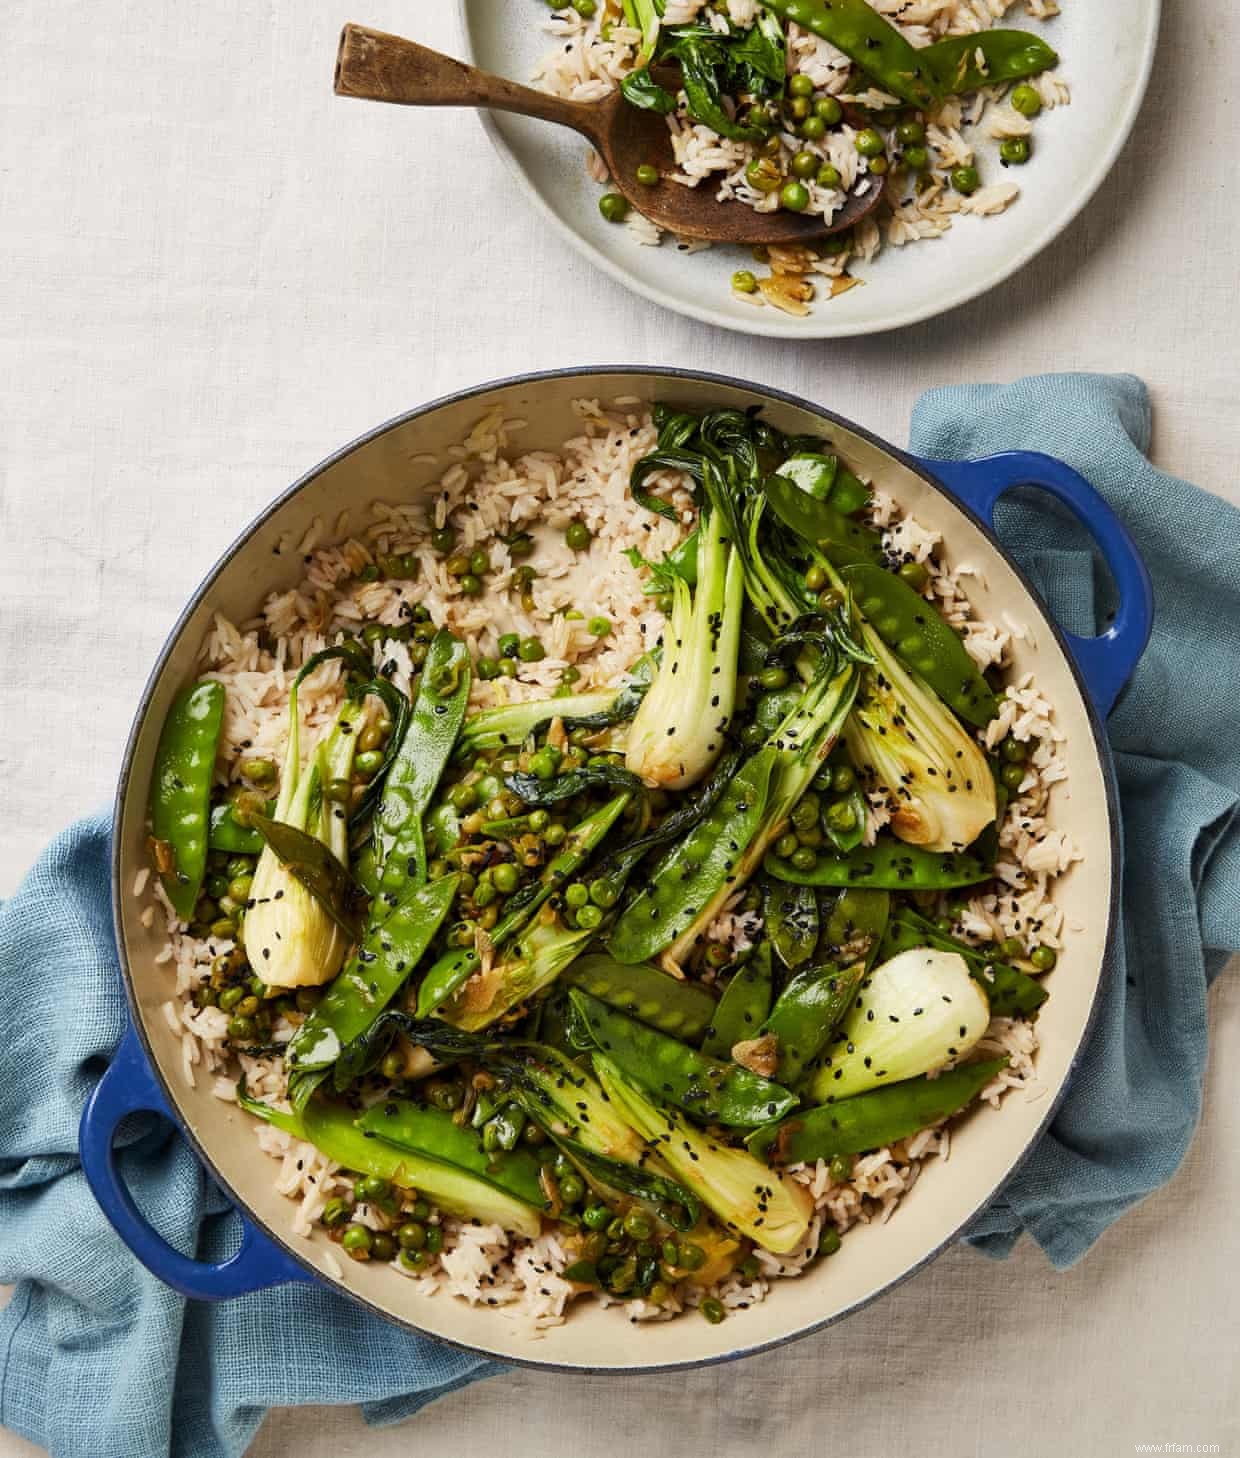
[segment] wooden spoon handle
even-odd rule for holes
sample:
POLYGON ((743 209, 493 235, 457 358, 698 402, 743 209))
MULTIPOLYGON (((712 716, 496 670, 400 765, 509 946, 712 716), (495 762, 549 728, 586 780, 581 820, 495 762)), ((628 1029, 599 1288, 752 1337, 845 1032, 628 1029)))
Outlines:
POLYGON ((415 106, 460 106, 508 111, 572 127, 594 141, 598 128, 597 108, 543 93, 480 70, 407 39, 349 23, 342 30, 336 65, 334 87, 337 95, 415 106))

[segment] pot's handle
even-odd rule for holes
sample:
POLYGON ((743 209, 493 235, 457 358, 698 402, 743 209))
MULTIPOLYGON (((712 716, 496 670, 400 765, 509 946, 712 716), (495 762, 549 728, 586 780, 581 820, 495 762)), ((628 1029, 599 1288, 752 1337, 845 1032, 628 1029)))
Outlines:
POLYGON ((995 505, 1005 492, 1020 485, 1043 488, 1070 509, 1091 533, 1114 578, 1121 599, 1115 619, 1101 635, 1088 639, 1065 631, 1064 636, 1100 715, 1106 717, 1132 674, 1149 640, 1154 612, 1152 584, 1147 569, 1129 533, 1108 504, 1083 476, 1059 459, 1037 452, 1013 451, 964 462, 924 459, 922 463, 965 505, 992 527, 995 505))
POLYGON ((220 1263, 203 1262, 179 1253, 155 1231, 139 1210, 118 1171, 114 1146, 115 1131, 123 1119, 134 1112, 152 1112, 176 1122, 132 1027, 125 1034, 112 1061, 87 1102, 79 1128, 79 1151, 84 1174, 101 1209, 134 1255, 161 1280, 187 1297, 203 1300, 224 1300, 290 1281, 309 1281, 315 1278, 244 1218, 241 1245, 234 1255, 220 1263))

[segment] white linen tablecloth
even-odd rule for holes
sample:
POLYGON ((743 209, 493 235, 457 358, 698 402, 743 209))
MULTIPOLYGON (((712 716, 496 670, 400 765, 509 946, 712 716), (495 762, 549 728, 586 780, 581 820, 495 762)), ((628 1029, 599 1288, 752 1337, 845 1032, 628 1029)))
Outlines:
MULTIPOLYGON (((336 0, 148 6, 129 0, 2 0, 0 113, 0 656, 8 688, 0 712, 0 895, 9 894, 42 844, 61 825, 109 798, 133 705, 156 651, 189 591, 241 526, 279 489, 340 443, 427 397, 504 373, 572 364, 646 362, 700 366, 803 392, 901 442, 912 402, 925 386, 1055 369, 1131 369, 1155 393, 1157 463, 1239 501, 1235 424, 1240 368, 1234 165, 1240 142, 1234 83, 1240 19, 1232 0, 1167 0, 1159 65, 1133 139, 1091 209, 1019 278, 950 317, 872 340, 792 346, 729 334, 661 312, 602 277, 544 229, 470 117, 337 102, 329 88, 338 26, 350 18, 453 49, 458 39, 450 0, 376 0, 347 13, 336 0)), ((368 1434, 353 1410, 274 1413, 252 1452, 313 1458, 461 1452, 597 1457, 615 1452, 818 1455, 1120 1455, 1141 1444, 1219 1445, 1178 1451, 1240 1452, 1240 1221, 1240 979, 1215 989, 1207 1120, 1185 1168, 1170 1188, 1123 1221, 1076 1271, 1057 1276, 1031 1247, 1003 1265, 955 1250, 876 1306, 821 1336, 743 1364, 683 1375, 616 1381, 519 1372, 450 1397, 401 1429, 368 1434)), ((0 1431, 0 1458, 35 1451, 0 1431)))

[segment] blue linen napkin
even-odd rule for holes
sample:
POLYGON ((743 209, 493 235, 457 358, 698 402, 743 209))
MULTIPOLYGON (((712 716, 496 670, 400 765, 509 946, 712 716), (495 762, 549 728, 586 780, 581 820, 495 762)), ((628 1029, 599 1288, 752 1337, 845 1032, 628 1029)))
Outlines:
MULTIPOLYGON (((85 1100, 124 1032, 126 1013, 109 916, 109 822, 102 815, 77 824, 53 841, 15 896, 0 908, 0 1048, 4 1048, 4 1075, 0 1080, 0 1284, 16 1284, 16 1294, 0 1316, 0 1422, 48 1449, 55 1458, 241 1458, 269 1406, 360 1403, 368 1421, 387 1423, 406 1418, 434 1399, 502 1368, 489 1361, 410 1334, 317 1285, 292 1284, 218 1304, 188 1302, 145 1270, 126 1249, 96 1205, 77 1162, 77 1126, 85 1100)), ((143 1119, 120 1155, 121 1168, 134 1197, 165 1238, 185 1253, 220 1261, 235 1247, 237 1220, 183 1141, 161 1122, 143 1119)))
MULTIPOLYGON (((1123 930, 1107 975, 1102 1012, 1076 1081, 1051 1130, 968 1237, 991 1255, 1004 1255, 1027 1229, 1059 1266, 1077 1259, 1113 1219, 1172 1175, 1198 1119, 1206 1043, 1205 987, 1240 941, 1240 743, 1231 732, 1233 686, 1240 684, 1240 512, 1148 465, 1149 407, 1141 382, 1126 377, 1054 376, 998 387, 948 389, 925 396, 913 416, 913 449, 942 459, 1031 447, 1059 455, 1086 474, 1128 523, 1153 573, 1160 617, 1146 658, 1109 722, 1127 840, 1123 930)), ((125 1014, 109 924, 107 825, 99 818, 74 827, 53 842, 16 896, 0 909, 0 1046, 7 1052, 0 1092, 0 1280, 19 1287, 0 1319, 0 1422, 48 1448, 55 1457, 238 1458, 270 1405, 360 1402, 369 1421, 393 1421, 499 1367, 399 1331, 322 1289, 299 1285, 262 1292, 219 1306, 185 1302, 134 1261, 97 1208, 78 1168, 75 1137, 82 1104, 121 1035, 125 1014)), ((124 1149, 121 1165, 138 1201, 179 1249, 220 1259, 233 1218, 183 1143, 166 1129, 146 1127, 124 1149)), ((1072 629, 1089 631, 1100 609, 1088 553, 1065 546, 1065 523, 1053 510, 1004 505, 1003 535, 1072 629)))
MULTIPOLYGON (((1004 1256, 1027 1230, 1061 1269, 1078 1260, 1115 1218, 1171 1178, 1186 1151, 1199 1118, 1207 1047, 1206 988, 1240 944, 1240 740, 1234 732, 1236 695, 1240 688, 1240 513, 1218 498, 1149 465, 1150 405, 1144 383, 1131 376, 1064 374, 1026 378, 1006 386, 951 387, 927 392, 913 410, 911 449, 936 459, 965 459, 1018 448, 1055 454, 1086 476, 1127 525, 1153 577, 1156 617, 1150 645, 1107 724, 1121 800, 1125 849, 1121 925, 1106 973, 1098 1019, 1067 1098, 1040 1144, 973 1226, 967 1239, 989 1255, 1004 1256)), ((1077 535, 1044 495, 1038 503, 1004 500, 997 515, 997 530, 1067 628, 1093 633, 1104 625, 1105 594, 1087 551, 1063 546, 1077 535)))

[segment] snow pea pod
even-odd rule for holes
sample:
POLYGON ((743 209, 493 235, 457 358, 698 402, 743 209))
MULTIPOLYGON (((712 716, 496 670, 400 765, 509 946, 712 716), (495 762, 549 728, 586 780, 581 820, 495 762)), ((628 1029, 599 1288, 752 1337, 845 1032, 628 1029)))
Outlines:
POLYGON ((603 952, 580 957, 561 977, 565 985, 578 987, 599 1000, 659 1030, 691 1043, 697 1043, 707 1031, 717 1007, 715 999, 698 984, 678 980, 646 963, 624 965, 603 952))
POLYGON ((1029 32, 1013 29, 993 29, 972 34, 948 37, 918 51, 942 95, 962 94, 990 85, 1009 83, 1036 75, 1058 64, 1059 56, 1042 38, 1029 32), (977 62, 980 51, 982 63, 977 62))
POLYGON ((922 1076, 797 1114, 777 1125, 770 1125, 756 1131, 747 1141, 750 1151, 774 1164, 790 1164, 876 1149, 912 1135, 962 1109, 1007 1065, 1007 1057, 957 1067, 932 1079, 922 1076))
POLYGON ((623 1074, 662 1100, 675 1104, 701 1122, 748 1128, 782 1116, 795 1106, 798 1098, 790 1090, 737 1065, 712 1058, 613 1010, 578 989, 570 993, 574 1014, 592 1041, 623 1074))
POLYGON ((841 568, 851 565, 876 565, 883 553, 881 536, 872 529, 848 517, 827 502, 815 498, 780 474, 766 478, 763 489, 767 500, 781 522, 805 541, 818 547, 833 564, 841 568))
POLYGON ((244 1077, 237 1087, 237 1100, 240 1107, 314 1146, 345 1169, 381 1177, 403 1189, 415 1189, 450 1215, 496 1224, 531 1239, 540 1235, 545 1198, 541 1194, 536 1204, 514 1196, 493 1183, 453 1165, 403 1149, 355 1127, 356 1111, 342 1104, 314 1100, 299 1114, 286 1114, 246 1095, 244 1077))
MULTIPOLYGON (((230 801, 213 807, 210 816, 208 842, 209 849, 226 852, 231 855, 259 855, 266 843, 256 829, 238 819, 236 805, 230 801)), ((275 800, 265 800, 262 812, 269 816, 274 812, 275 800)))
POLYGON ((810 960, 817 945, 820 929, 817 898, 813 888, 796 884, 766 881, 763 890, 763 910, 765 926, 773 948, 785 966, 794 971, 810 960))
POLYGON ((783 990, 757 1036, 772 1034, 778 1039, 778 1077, 786 1084, 795 1085, 805 1070, 826 1045, 832 1033, 851 1003, 866 972, 866 962, 861 958, 847 967, 831 964, 805 968, 783 990))
POLYGON ((896 574, 869 564, 854 564, 840 569, 843 580, 852 589, 857 608, 908 667, 924 679, 959 716, 976 727, 984 727, 996 715, 998 704, 993 693, 959 637, 926 600, 896 574))
MULTIPOLYGON (((630 795, 621 793, 578 824, 568 836, 561 851, 545 868, 538 882, 511 898, 505 915, 490 934, 492 945, 499 947, 526 925, 546 900, 579 870, 602 841, 629 801, 630 795)), ((448 950, 430 968, 419 990, 417 1009, 419 1017, 429 1017, 480 967, 480 958, 475 947, 448 950)))
POLYGON ((221 683, 206 680, 189 686, 174 699, 161 730, 152 776, 150 812, 157 867, 170 902, 182 921, 191 920, 205 873, 209 832, 210 790, 223 719, 226 691, 221 683))
POLYGON ((655 864, 642 891, 621 914, 608 941, 609 951, 621 962, 628 964, 649 960, 691 927, 698 914, 727 882, 762 821, 777 750, 767 746, 746 762, 734 776, 711 811, 685 839, 668 850, 655 864))
POLYGON ((849 887, 894 890, 928 890, 947 889, 979 883, 990 878, 992 870, 970 855, 959 853, 937 853, 889 838, 842 855, 820 849, 814 868, 802 871, 776 855, 768 855, 763 862, 765 872, 778 880, 812 886, 849 887))
POLYGON ((390 1098, 379 1101, 354 1121, 362 1134, 379 1138, 396 1147, 452 1165, 537 1208, 547 1208, 547 1198, 540 1181, 541 1160, 527 1149, 491 1152, 484 1149, 481 1132, 455 1123, 451 1113, 405 1099, 390 1098))
POLYGON ((1009 964, 992 959, 980 948, 961 942, 942 932, 930 922, 905 909, 891 923, 883 940, 882 960, 914 947, 929 947, 958 953, 965 962, 970 974, 986 994, 993 1015, 1002 1016, 1028 1015, 1036 1011, 1050 994, 1037 980, 1009 964))
POLYGON ((751 958, 738 969, 724 991, 702 1044, 702 1050, 709 1056, 721 1059, 729 1058, 733 1047, 739 1042, 754 1038, 770 1010, 773 992, 773 971, 770 947, 765 941, 759 944, 751 958))
POLYGON ((932 107, 939 97, 937 80, 921 59, 924 52, 912 46, 902 33, 864 0, 766 0, 767 8, 776 15, 814 33, 843 52, 884 90, 920 110, 932 107))
POLYGON ((437 932, 452 903, 461 877, 452 874, 422 887, 411 887, 381 923, 371 925, 364 939, 313 1011, 309 1014, 288 1045, 286 1060, 291 1069, 306 1071, 326 1067, 335 1061, 341 1049, 368 1029, 414 971, 437 932))
POLYGON ((462 642, 443 629, 431 640, 406 734, 388 772, 373 823, 373 842, 382 900, 389 906, 407 883, 423 884, 427 877, 427 853, 423 819, 460 732, 470 691, 471 672, 469 652, 462 642))
POLYGON ((888 925, 891 898, 889 891, 849 888, 839 894, 826 919, 820 951, 833 959, 845 961, 863 957, 870 965, 876 960, 888 925))

